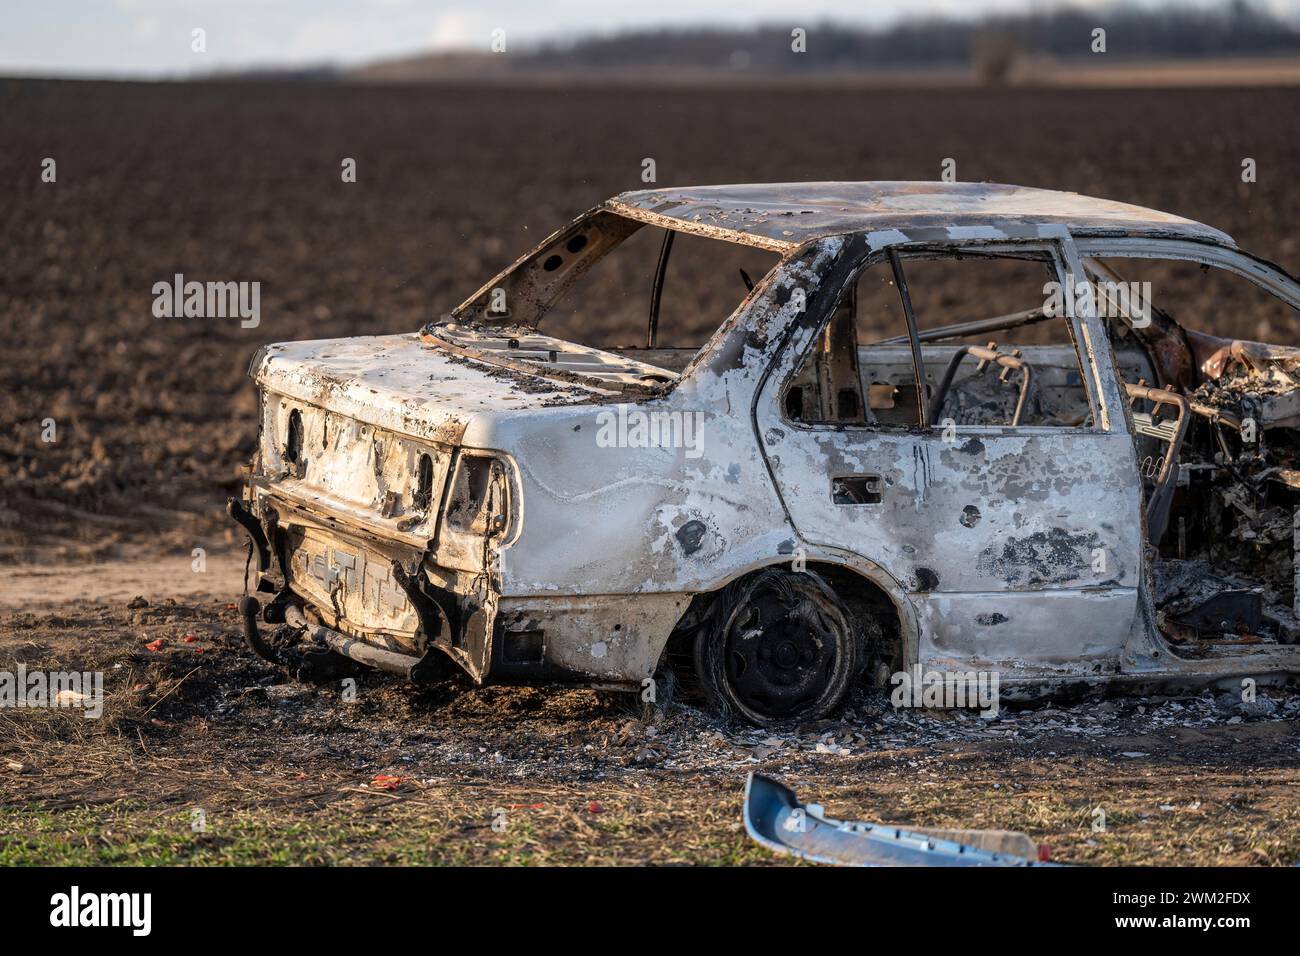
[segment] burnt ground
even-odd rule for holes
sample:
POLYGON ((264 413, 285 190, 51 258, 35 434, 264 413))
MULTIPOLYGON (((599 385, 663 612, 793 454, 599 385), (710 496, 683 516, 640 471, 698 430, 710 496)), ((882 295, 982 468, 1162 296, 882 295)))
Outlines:
POLYGON ((162 602, 0 615, 9 656, 30 668, 99 669, 107 675, 104 716, 93 721, 72 710, 15 712, 0 719, 0 863, 768 863, 775 859, 748 840, 740 823, 741 791, 751 769, 777 777, 837 815, 909 824, 1021 829, 1051 847, 1053 859, 1074 863, 1291 865, 1300 860, 1300 810, 1293 796, 1300 779, 1300 697, 1261 697, 1248 706, 1229 696, 1176 700, 1114 700, 1001 712, 994 720, 966 712, 895 711, 882 694, 860 690, 839 719, 766 731, 717 719, 676 701, 645 715, 619 697, 578 690, 472 689, 455 682, 419 689, 373 673, 360 673, 351 703, 341 682, 299 685, 243 649, 228 602, 162 602), (1092 831, 1098 806, 1105 813, 1105 832, 1092 831))
MULTIPOLYGON (((764 769, 839 815, 910 823, 1023 828, 1071 863, 1295 864, 1299 834, 1297 704, 1285 696, 1242 713, 1236 701, 1110 701, 1010 713, 991 723, 969 715, 895 712, 862 691, 841 721, 760 733, 673 705, 647 725, 622 705, 583 691, 415 689, 363 675, 356 703, 342 703, 338 687, 293 686, 241 649, 234 619, 238 557, 219 511, 253 446, 253 395, 243 375, 252 352, 265 341, 410 330, 450 308, 546 232, 614 192, 640 187, 641 159, 655 157, 660 183, 936 178, 943 157, 957 158, 959 177, 1067 189, 1154 206, 1210 222, 1295 271, 1300 90, 904 90, 355 88, 327 85, 0 83, 0 667, 104 668, 110 700, 102 721, 62 712, 0 710, 0 862, 767 862, 740 830, 739 797, 747 770, 764 769), (179 271, 191 279, 262 281, 262 324, 153 318, 151 286, 179 271), (225 568, 220 587, 175 584, 196 546, 225 568), (359 182, 340 184, 341 158, 357 158, 359 182), (40 183, 41 159, 57 158, 58 183, 40 183), (1258 183, 1241 183, 1242 158, 1257 160, 1258 183), (1096 806, 1106 811, 1107 832, 1090 831, 1096 806), (44 419, 56 420, 58 441, 41 441, 44 419), (508 813, 504 832, 490 828, 495 807, 508 813), (192 831, 193 810, 205 812, 207 832, 192 831)), ((1291 342, 1296 332, 1214 309, 1190 319, 1210 331, 1291 342)))

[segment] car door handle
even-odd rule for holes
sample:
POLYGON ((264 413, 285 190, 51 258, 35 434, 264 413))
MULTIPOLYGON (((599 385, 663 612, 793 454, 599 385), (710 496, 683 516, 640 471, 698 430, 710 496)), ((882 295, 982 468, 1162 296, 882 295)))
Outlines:
POLYGON ((832 498, 835 504, 850 505, 881 504, 883 483, 880 474, 859 474, 833 477, 831 481, 832 498))

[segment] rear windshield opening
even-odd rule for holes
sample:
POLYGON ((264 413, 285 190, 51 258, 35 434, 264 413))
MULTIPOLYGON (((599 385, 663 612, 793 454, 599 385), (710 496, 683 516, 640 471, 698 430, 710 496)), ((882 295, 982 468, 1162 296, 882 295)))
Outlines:
POLYGON ((588 219, 561 235, 461 307, 452 318, 470 324, 476 332, 500 328, 507 347, 518 352, 557 348, 534 337, 544 336, 623 356, 629 360, 676 373, 684 369, 732 312, 781 260, 779 254, 745 245, 652 226, 605 211, 588 219))
POLYGON ((545 333, 593 347, 625 353, 655 353, 635 355, 646 362, 679 371, 710 338, 722 323, 781 259, 774 253, 724 241, 647 226, 639 230, 597 262, 554 304, 542 322, 545 333), (656 286, 659 290, 658 309, 654 309, 656 286), (662 283, 657 282, 662 262, 662 283))

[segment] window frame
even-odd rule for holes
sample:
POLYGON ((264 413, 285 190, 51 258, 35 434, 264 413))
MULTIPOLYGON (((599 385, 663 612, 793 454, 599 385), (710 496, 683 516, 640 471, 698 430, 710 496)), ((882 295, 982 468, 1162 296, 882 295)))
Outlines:
MULTIPOLYGON (((754 284, 717 323, 700 346, 628 346, 628 352, 674 349, 693 352, 691 359, 670 385, 675 386, 713 345, 731 317, 746 310, 769 279, 785 267, 798 250, 783 244, 748 242, 699 228, 688 222, 632 215, 629 211, 599 205, 560 228, 496 274, 441 318, 489 336, 511 331, 557 339, 600 352, 619 355, 609 346, 597 346, 572 338, 561 337, 547 323, 555 321, 555 310, 567 301, 581 281, 643 231, 662 232, 646 305, 646 318, 637 341, 649 341, 652 327, 657 334, 669 262, 663 247, 669 236, 680 234, 773 256, 776 260, 756 279, 749 277, 754 284), (529 304, 527 314, 492 313, 487 306, 498 289, 505 290, 507 302, 520 299, 529 304), (576 237, 583 237, 582 247, 567 254, 573 265, 567 265, 560 254, 576 237), (561 258, 555 270, 547 269, 547 260, 561 258), (544 278, 551 270, 560 273, 556 279, 544 278)), ((484 361, 499 363, 501 357, 468 348, 484 361)))
MULTIPOLYGON (((865 271, 879 264, 890 268, 893 257, 899 259, 904 280, 907 259, 956 260, 968 257, 1015 258, 1015 252, 1027 252, 1049 265, 1064 290, 1075 281, 1073 265, 1081 262, 1081 256, 1066 248, 1069 236, 997 240, 981 239, 953 242, 928 240, 890 243, 871 248, 854 266, 773 393, 780 420, 789 427, 809 431, 865 432, 875 434, 913 434, 931 437, 944 428, 928 424, 892 425, 879 423, 807 422, 791 419, 786 411, 785 393, 803 369, 817 343, 847 295, 852 295, 865 271)), ((1057 319, 1065 323, 1070 346, 1074 349, 1083 389, 1092 416, 1089 424, 1076 426, 1042 425, 953 424, 954 433, 970 437, 1016 435, 1106 434, 1114 429, 1094 360, 1102 360, 1083 344, 1090 341, 1083 320, 1093 317, 1090 300, 1081 315, 1071 295, 1064 295, 1065 313, 1057 319)), ((896 283, 910 338, 916 322, 908 301, 903 300, 903 287, 896 283)), ((917 351, 921 343, 912 341, 914 367, 925 368, 924 359, 917 351)), ((928 403, 918 387, 918 402, 927 409, 928 403)), ((780 362, 784 348, 773 359, 780 362)), ((1108 338, 1106 354, 1110 355, 1108 338)))
MULTIPOLYGON (((1128 237, 1110 238, 1101 237, 1075 239, 1075 248, 1080 259, 1142 259, 1192 263, 1212 268, 1220 268, 1250 282, 1300 313, 1300 283, 1277 264, 1238 249, 1230 249, 1218 244, 1178 239, 1151 239, 1128 237)), ((1179 322, 1181 328, 1188 329, 1179 322)))

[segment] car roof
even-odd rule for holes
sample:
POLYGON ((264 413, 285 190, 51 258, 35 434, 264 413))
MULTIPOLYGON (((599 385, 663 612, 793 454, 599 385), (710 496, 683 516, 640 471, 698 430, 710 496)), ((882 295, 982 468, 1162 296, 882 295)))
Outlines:
POLYGON ((603 204, 605 209, 662 226, 785 252, 813 239, 859 232, 896 231, 906 234, 943 230, 962 230, 952 238, 982 238, 972 228, 1023 237, 1034 226, 1061 225, 1077 236, 1126 235, 1200 240, 1236 248, 1232 239, 1223 232, 1195 221, 1144 207, 1067 192, 991 183, 894 181, 714 185, 624 192, 603 204))

